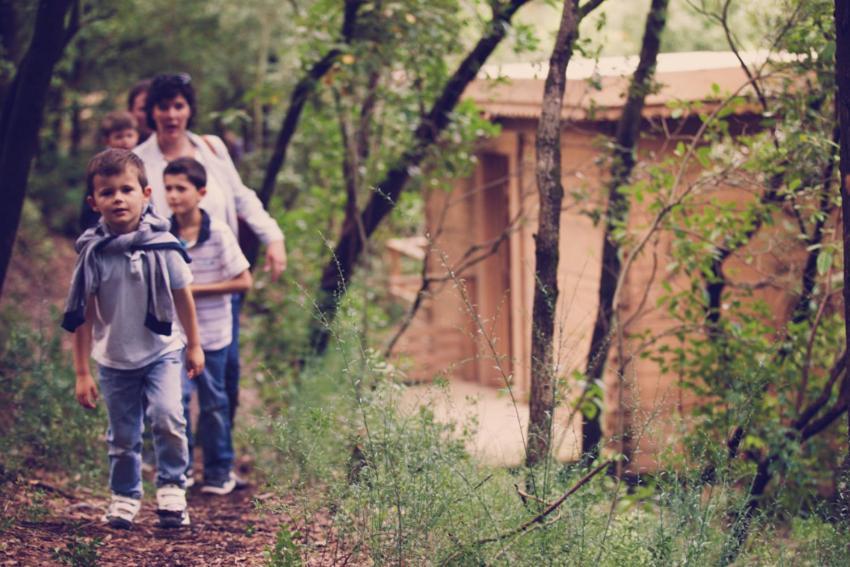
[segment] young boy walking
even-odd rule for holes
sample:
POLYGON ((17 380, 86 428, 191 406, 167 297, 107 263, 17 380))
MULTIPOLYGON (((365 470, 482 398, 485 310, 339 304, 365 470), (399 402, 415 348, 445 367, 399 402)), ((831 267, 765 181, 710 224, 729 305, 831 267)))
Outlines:
MULTIPOLYGON (((234 454, 232 444, 229 400, 225 386, 225 368, 228 350, 232 340, 232 321, 231 294, 246 292, 252 285, 249 263, 241 251, 235 236, 226 224, 209 216, 200 206, 206 191, 207 178, 204 167, 193 158, 177 158, 164 168, 164 184, 167 202, 172 211, 171 230, 185 246, 192 260, 190 267, 194 277, 191 288, 196 304, 201 340, 206 362, 205 369, 194 382, 184 382, 184 405, 187 424, 189 423, 189 402, 193 388, 197 387, 200 410, 198 418, 198 433, 203 454, 203 479, 202 492, 222 496, 233 491, 237 483, 233 470, 234 454)), ((192 444, 191 425, 186 428, 190 451, 190 466, 186 474, 191 476, 192 444)))
POLYGON ((161 527, 177 527, 189 524, 184 487, 188 453, 181 399, 181 375, 185 364, 189 377, 198 375, 205 367, 193 301, 189 288, 192 278, 184 251, 169 230, 169 221, 155 214, 149 204, 150 190, 142 161, 131 151, 110 148, 96 155, 87 166, 87 202, 102 217, 98 225, 84 232, 76 244, 78 254, 61 327, 74 333, 73 345, 77 401, 86 408, 95 408, 99 391, 89 367, 89 354, 98 364, 99 385, 109 419, 108 441, 112 499, 104 519, 112 527, 130 529, 140 508, 142 495, 141 462, 141 440, 143 425, 143 398, 152 428, 157 462, 157 510, 161 527), (175 313, 185 331, 186 341, 171 328, 175 313))

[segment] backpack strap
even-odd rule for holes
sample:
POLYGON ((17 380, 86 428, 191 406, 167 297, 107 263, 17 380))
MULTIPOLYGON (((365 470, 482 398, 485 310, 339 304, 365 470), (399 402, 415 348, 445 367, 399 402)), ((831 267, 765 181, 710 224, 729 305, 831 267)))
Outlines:
POLYGON ((202 135, 201 137, 215 157, 220 159, 221 157, 217 151, 207 135, 202 135))

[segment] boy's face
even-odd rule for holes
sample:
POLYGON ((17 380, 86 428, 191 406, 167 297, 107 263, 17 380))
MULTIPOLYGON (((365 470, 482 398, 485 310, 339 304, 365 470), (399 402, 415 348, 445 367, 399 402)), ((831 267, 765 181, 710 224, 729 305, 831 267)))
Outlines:
POLYGON ((94 175, 92 184, 94 190, 87 200, 92 209, 100 213, 113 234, 125 234, 133 231, 138 228, 143 210, 149 199, 151 192, 151 187, 141 187, 136 168, 130 165, 126 167, 123 173, 111 176, 94 175))
POLYGON ((137 130, 132 128, 122 130, 114 131, 110 133, 107 139, 107 146, 113 148, 131 150, 137 145, 139 137, 137 130))
POLYGON ((177 215, 188 213, 198 207, 206 192, 204 187, 199 188, 194 185, 185 174, 164 174, 164 182, 167 202, 173 213, 177 215))

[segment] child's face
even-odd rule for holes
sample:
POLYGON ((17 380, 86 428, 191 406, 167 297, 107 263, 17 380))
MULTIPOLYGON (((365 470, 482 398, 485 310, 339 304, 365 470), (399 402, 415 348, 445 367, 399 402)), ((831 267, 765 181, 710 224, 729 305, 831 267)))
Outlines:
POLYGON ((93 191, 87 200, 92 209, 100 213, 113 234, 125 234, 138 229, 142 212, 149 199, 151 192, 151 187, 141 187, 136 169, 132 166, 127 166, 122 174, 110 176, 95 175, 92 182, 93 191))
POLYGON ((124 130, 114 131, 110 133, 107 139, 107 146, 111 148, 123 149, 130 150, 134 148, 137 144, 139 137, 137 130, 133 128, 129 128, 124 130))
POLYGON ((205 187, 197 188, 188 178, 186 174, 164 174, 164 182, 167 202, 172 211, 176 215, 185 214, 197 208, 206 192, 205 187))

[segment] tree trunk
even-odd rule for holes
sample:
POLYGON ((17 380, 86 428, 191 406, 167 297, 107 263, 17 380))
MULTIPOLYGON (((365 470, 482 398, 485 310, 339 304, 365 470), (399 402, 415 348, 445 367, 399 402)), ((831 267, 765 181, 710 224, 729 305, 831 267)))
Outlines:
MULTIPOLYGON (((500 8, 496 9, 485 33, 449 79, 428 113, 420 122, 414 133, 411 144, 382 180, 375 185, 380 189, 372 194, 361 215, 363 230, 367 239, 371 236, 383 220, 394 208, 409 179, 411 170, 422 162, 428 150, 436 141, 450 121, 450 116, 466 87, 475 77, 481 67, 506 35, 512 17, 528 0, 513 0, 508 3, 499 3, 500 8)), ((310 343, 315 354, 324 354, 330 335, 330 327, 335 317, 340 302, 345 293, 356 263, 364 249, 364 241, 356 224, 352 223, 343 228, 330 258, 324 267, 316 304, 319 314, 310 331, 310 343)))
MULTIPOLYGON (((590 388, 603 377, 609 353, 615 317, 614 297, 621 270, 620 247, 612 235, 613 230, 627 221, 629 210, 629 201, 618 189, 628 184, 635 164, 635 155, 640 129, 642 111, 647 93, 650 91, 660 45, 661 36, 665 27, 669 0, 653 0, 647 17, 638 66, 633 75, 625 104, 617 127, 611 172, 611 179, 608 186, 608 200, 599 288, 599 304, 593 330, 586 368, 586 391, 584 395, 586 401, 597 407, 590 388)), ((602 436, 601 410, 591 414, 582 411, 582 452, 585 459, 595 460, 602 436)))
MULTIPOLYGON (((308 98, 313 92, 317 83, 332 67, 338 57, 342 54, 342 50, 338 48, 333 48, 311 67, 307 74, 300 79, 296 85, 290 98, 290 104, 284 119, 271 157, 267 167, 263 183, 259 195, 261 201, 266 208, 274 190, 277 176, 284 164, 289 145, 295 132, 301 114, 308 98)), ((347 43, 353 38, 358 11, 364 0, 346 0, 342 34, 343 41, 347 43)))
MULTIPOLYGON (((296 84, 290 97, 290 103, 270 157, 259 194, 259 198, 265 208, 267 208, 275 188, 277 177, 285 162, 289 146, 297 128, 303 108, 321 78, 329 72, 342 52, 341 48, 333 47, 319 61, 315 62, 309 70, 296 84)), ((357 13, 364 0, 345 0, 344 16, 342 28, 342 40, 348 44, 354 36, 357 13)), ((255 265, 260 245, 259 240, 254 239, 249 241, 245 247, 245 254, 251 265, 255 265)), ((258 112, 255 108, 255 120, 263 115, 262 108, 258 112)), ((255 133, 257 128, 262 128, 261 124, 255 124, 255 133)))
MULTIPOLYGON (((845 320, 845 348, 850 345, 850 285, 846 284, 850 281, 850 196, 848 192, 850 188, 850 0, 835 0, 836 60, 836 83, 837 87, 836 100, 840 143, 839 154, 839 167, 841 183, 844 277, 843 292, 845 320)), ((847 451, 841 470, 840 494, 845 510, 850 506, 850 412, 848 412, 847 451)))
MULTIPOLYGON (((16 65, 20 55, 20 43, 21 27, 18 12, 21 5, 14 0, 0 0, 0 46, 2 46, 3 52, 2 59, 9 63, 16 65)), ((6 93, 11 83, 11 78, 0 74, 0 101, 5 100, 6 93)))
POLYGON ((38 135, 48 90, 54 68, 77 26, 66 28, 65 22, 71 8, 75 4, 74 0, 42 0, 38 6, 32 39, 4 99, 0 119, 0 199, 4 205, 0 209, 0 295, 4 283, 20 219, 32 159, 37 147, 38 135))
POLYGON ((529 424, 525 465, 532 467, 546 458, 550 451, 556 375, 553 348, 554 331, 557 300, 559 293, 557 279, 559 261, 560 225, 561 210, 564 193, 561 178, 561 116, 566 85, 566 72, 578 33, 577 1, 565 0, 559 29, 549 62, 536 138, 536 178, 539 198, 538 229, 535 235, 535 283, 533 303, 531 349, 531 393, 529 411, 529 424))

